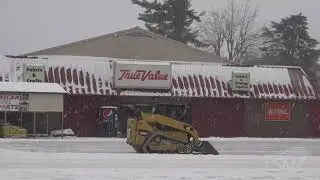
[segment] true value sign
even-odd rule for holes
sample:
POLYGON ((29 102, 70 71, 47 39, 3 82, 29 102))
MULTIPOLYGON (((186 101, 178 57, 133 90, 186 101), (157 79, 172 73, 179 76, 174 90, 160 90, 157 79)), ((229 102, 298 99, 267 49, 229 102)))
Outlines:
POLYGON ((116 62, 114 70, 114 84, 115 88, 124 89, 171 89, 171 64, 167 63, 142 63, 116 62))

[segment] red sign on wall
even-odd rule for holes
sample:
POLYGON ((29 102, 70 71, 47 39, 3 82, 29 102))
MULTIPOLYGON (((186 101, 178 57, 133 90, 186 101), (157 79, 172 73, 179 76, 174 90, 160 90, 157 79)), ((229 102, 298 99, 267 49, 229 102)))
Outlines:
POLYGON ((266 103, 265 104, 265 120, 270 121, 289 121, 291 117, 291 105, 290 103, 274 102, 268 102, 266 103))

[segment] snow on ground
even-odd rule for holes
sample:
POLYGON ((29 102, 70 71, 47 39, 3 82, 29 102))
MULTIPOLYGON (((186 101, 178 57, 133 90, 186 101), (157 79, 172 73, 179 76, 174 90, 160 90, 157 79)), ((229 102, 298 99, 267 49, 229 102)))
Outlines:
POLYGON ((310 140, 294 139, 266 139, 236 138, 232 139, 214 138, 207 139, 220 151, 221 155, 217 156, 205 155, 178 155, 144 154, 137 154, 125 143, 125 139, 89 138, 73 138, 69 139, 0 139, 0 169, 1 179, 6 180, 96 180, 113 180, 140 179, 147 180, 159 179, 199 180, 203 179, 224 180, 284 180, 288 179, 293 180, 301 179, 316 180, 320 179, 320 140, 314 139, 310 140))

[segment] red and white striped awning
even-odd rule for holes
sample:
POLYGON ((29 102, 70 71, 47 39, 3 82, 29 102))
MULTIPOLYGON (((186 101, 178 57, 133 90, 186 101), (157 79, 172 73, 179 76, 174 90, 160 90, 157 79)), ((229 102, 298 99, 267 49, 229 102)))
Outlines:
MULTIPOLYGON (((176 62, 172 63, 172 88, 170 92, 152 91, 115 91, 112 86, 113 67, 111 62, 115 59, 87 57, 61 56, 47 56, 47 58, 27 59, 7 58, 11 59, 0 63, 10 63, 11 69, 15 69, 15 71, 8 72, 12 81, 17 80, 21 73, 22 68, 18 68, 24 63, 28 63, 45 64, 46 70, 46 81, 58 83, 70 94, 85 94, 108 95, 139 96, 167 96, 190 97, 206 97, 229 98, 286 99, 316 99, 317 95, 313 87, 305 74, 301 68, 297 67, 264 66, 242 67, 226 66, 208 63, 200 63, 176 62), (250 72, 250 77, 251 83, 249 92, 241 93, 232 91, 230 83, 232 72, 250 72)), ((0 81, 5 79, 6 73, 0 71, 0 81)))

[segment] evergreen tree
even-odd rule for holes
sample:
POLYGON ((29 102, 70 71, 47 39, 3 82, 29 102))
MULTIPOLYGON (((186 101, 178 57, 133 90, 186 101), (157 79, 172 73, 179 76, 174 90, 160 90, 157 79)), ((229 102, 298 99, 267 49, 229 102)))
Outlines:
POLYGON ((145 9, 144 13, 140 14, 139 15, 138 19, 145 22, 145 24, 146 28, 153 32, 158 34, 165 35, 167 34, 167 30, 169 29, 168 24, 164 23, 168 21, 169 17, 168 18, 168 13, 166 12, 167 8, 165 8, 165 5, 155 0, 152 2, 145 0, 139 1, 141 0, 132 0, 132 4, 136 4, 145 9))
POLYGON ((292 15, 286 18, 284 18, 279 22, 271 22, 271 27, 267 27, 263 29, 262 37, 264 38, 263 46, 261 49, 265 57, 273 57, 280 60, 279 64, 284 65, 291 65, 300 66, 308 72, 316 62, 320 54, 320 50, 315 47, 320 43, 315 39, 311 38, 308 32, 308 26, 307 17, 302 15, 302 13, 296 15, 292 15))
POLYGON ((183 43, 198 43, 197 39, 196 41, 197 32, 193 32, 190 27, 193 22, 196 21, 200 22, 200 16, 204 13, 197 15, 195 10, 191 9, 191 4, 190 0, 165 0, 161 2, 154 0, 152 2, 145 0, 132 0, 132 3, 140 6, 145 9, 144 13, 140 14, 139 15, 138 19, 144 21, 147 29, 151 31, 168 37, 183 43))

